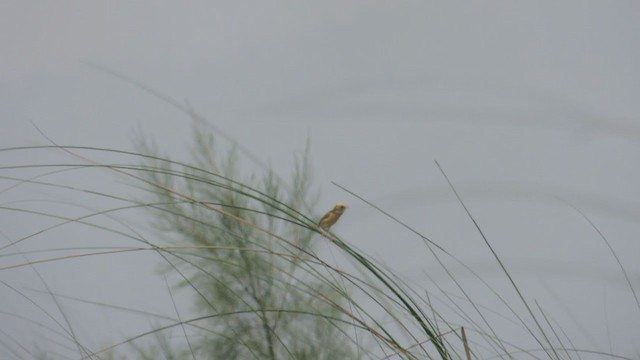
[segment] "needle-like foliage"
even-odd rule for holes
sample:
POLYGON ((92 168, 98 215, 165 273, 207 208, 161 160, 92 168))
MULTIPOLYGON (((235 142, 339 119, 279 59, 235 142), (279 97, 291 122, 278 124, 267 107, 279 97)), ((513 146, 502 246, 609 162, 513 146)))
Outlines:
MULTIPOLYGON (((206 354, 210 358, 241 359, 279 359, 284 358, 307 359, 351 359, 356 357, 348 340, 341 333, 343 325, 335 322, 340 316, 336 291, 323 282, 315 280, 304 268, 313 249, 314 239, 321 240, 309 226, 314 222, 297 211, 310 208, 314 202, 308 152, 297 159, 291 182, 287 184, 272 172, 244 175, 235 149, 222 154, 212 134, 207 131, 202 123, 196 121, 194 129, 195 145, 192 150, 193 166, 177 170, 168 162, 149 157, 142 165, 152 202, 165 204, 155 207, 153 225, 163 236, 177 245, 194 245, 194 251, 180 251, 179 259, 174 257, 166 272, 180 275, 179 284, 194 295, 199 313, 213 315, 205 322, 208 331, 190 336, 198 354, 206 354)), ((141 151, 158 156, 153 145, 140 141, 141 151)))

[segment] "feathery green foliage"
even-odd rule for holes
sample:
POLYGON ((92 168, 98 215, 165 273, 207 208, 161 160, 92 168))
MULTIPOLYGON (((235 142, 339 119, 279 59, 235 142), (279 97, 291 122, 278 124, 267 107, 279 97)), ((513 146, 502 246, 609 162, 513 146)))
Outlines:
MULTIPOLYGON (((178 245, 193 245, 195 249, 180 251, 180 257, 187 260, 172 263, 183 277, 179 284, 195 293, 200 314, 230 314, 222 317, 213 317, 205 322, 208 331, 195 336, 195 352, 216 358, 305 359, 321 359, 356 358, 351 345, 340 332, 344 326, 331 320, 341 316, 337 306, 341 301, 336 290, 313 278, 302 268, 308 260, 314 241, 323 241, 309 226, 310 221, 294 209, 310 208, 314 202, 308 151, 297 161, 291 184, 286 186, 273 172, 243 176, 236 150, 221 154, 213 137, 197 120, 194 127, 195 145, 192 152, 195 166, 181 169, 178 176, 170 163, 149 157, 141 166, 148 170, 142 173, 150 185, 151 202, 164 204, 155 208, 154 227, 169 240, 178 245), (282 243, 287 238, 291 243, 282 243)), ((140 142, 141 152, 158 155, 151 144, 140 142)), ((173 272, 174 268, 167 267, 166 272, 173 272)))

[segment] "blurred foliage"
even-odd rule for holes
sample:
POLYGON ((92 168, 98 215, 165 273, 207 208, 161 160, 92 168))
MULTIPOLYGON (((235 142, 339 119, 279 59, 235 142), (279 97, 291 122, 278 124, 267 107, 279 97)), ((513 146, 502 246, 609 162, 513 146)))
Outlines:
POLYGON ((177 246, 190 245, 194 247, 171 251, 174 259, 163 269, 169 275, 179 275, 177 285, 195 294, 198 312, 204 319, 198 322, 199 331, 190 327, 187 334, 193 355, 198 358, 243 359, 278 359, 283 358, 306 359, 357 359, 349 339, 342 334, 342 325, 334 321, 341 318, 339 295, 335 287, 313 277, 312 272, 305 268, 316 234, 308 219, 298 211, 311 209, 317 198, 312 188, 310 162, 308 151, 296 159, 291 184, 287 184, 267 168, 262 174, 243 175, 238 153, 234 148, 224 153, 203 122, 195 120, 194 127, 193 165, 176 171, 176 165, 166 161, 152 141, 138 141, 140 152, 151 155, 142 165, 144 177, 148 183, 154 217, 153 224, 158 233, 177 246))

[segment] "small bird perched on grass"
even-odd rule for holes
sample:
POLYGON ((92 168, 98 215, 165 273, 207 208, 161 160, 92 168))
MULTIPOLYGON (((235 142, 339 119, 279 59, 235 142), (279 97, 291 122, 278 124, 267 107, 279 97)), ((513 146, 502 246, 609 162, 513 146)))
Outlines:
POLYGON ((321 219, 318 224, 321 229, 327 230, 333 225, 337 222, 340 217, 344 212, 347 206, 342 203, 337 203, 334 208, 325 214, 321 219))

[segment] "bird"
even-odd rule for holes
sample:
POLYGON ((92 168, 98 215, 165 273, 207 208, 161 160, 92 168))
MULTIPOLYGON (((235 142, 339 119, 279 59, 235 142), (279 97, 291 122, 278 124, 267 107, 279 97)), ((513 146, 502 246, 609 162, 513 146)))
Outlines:
POLYGON ((318 224, 320 228, 327 231, 330 227, 336 223, 347 207, 344 203, 337 203, 334 208, 325 214, 321 219, 318 224))

